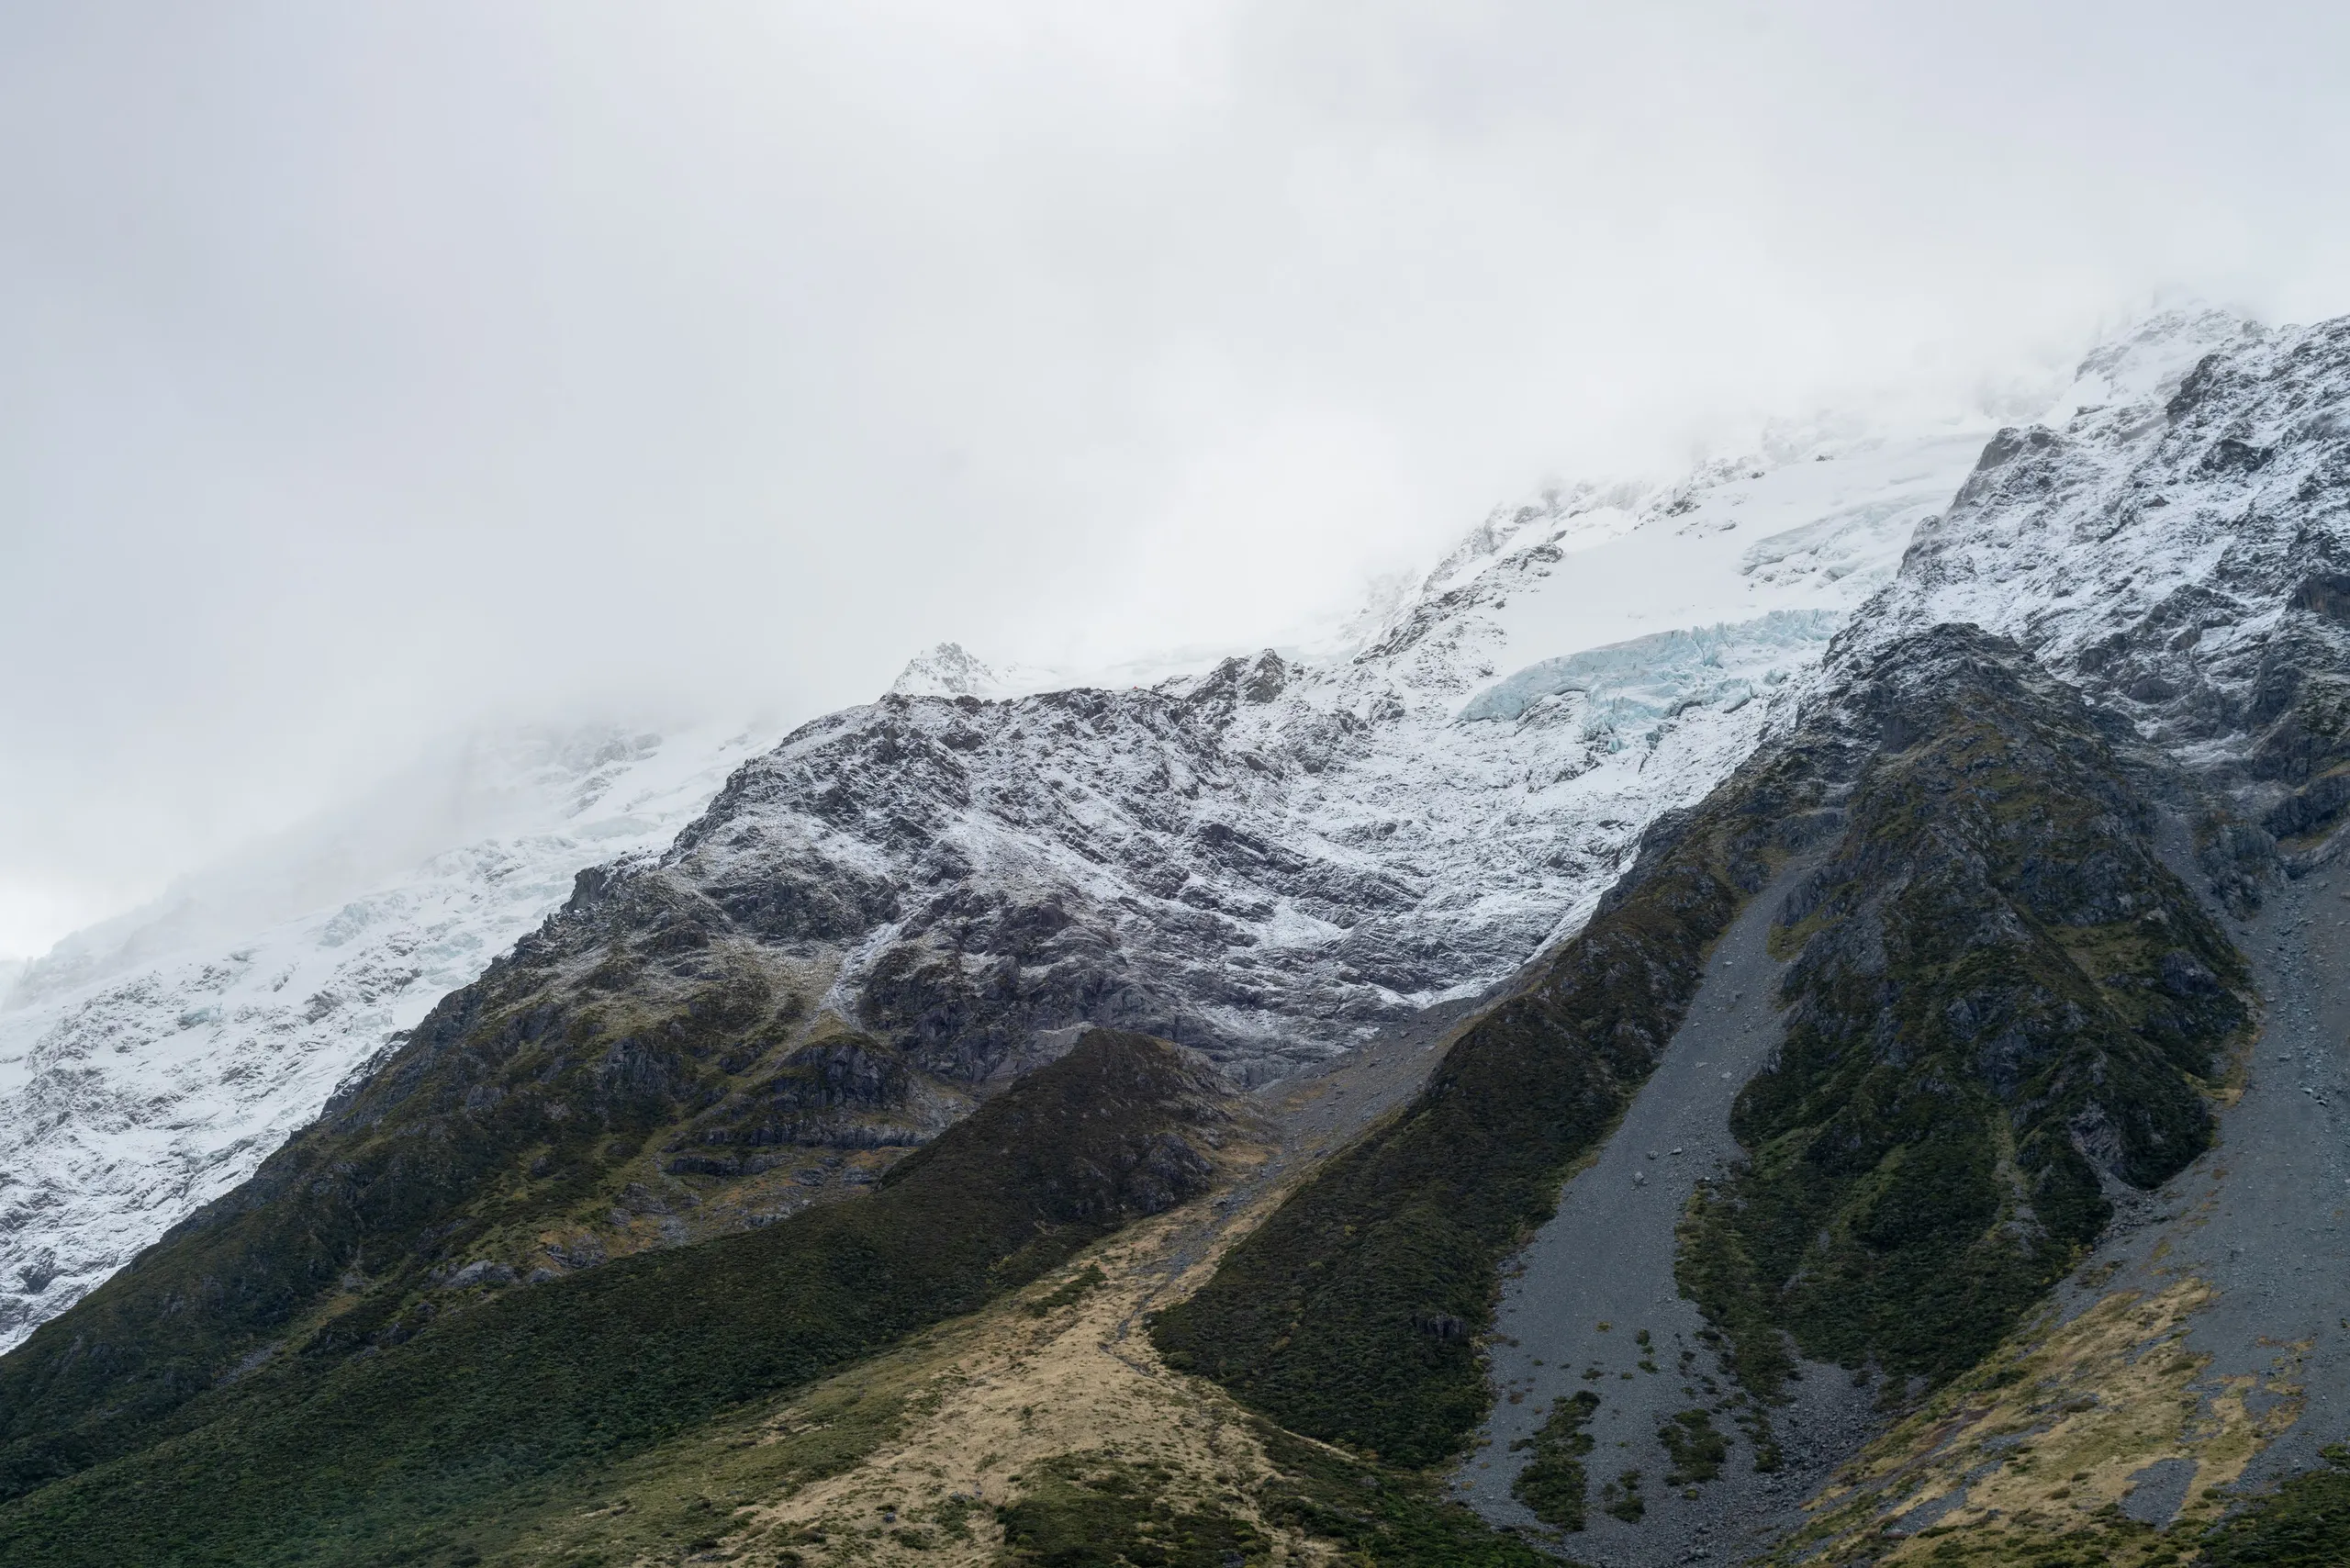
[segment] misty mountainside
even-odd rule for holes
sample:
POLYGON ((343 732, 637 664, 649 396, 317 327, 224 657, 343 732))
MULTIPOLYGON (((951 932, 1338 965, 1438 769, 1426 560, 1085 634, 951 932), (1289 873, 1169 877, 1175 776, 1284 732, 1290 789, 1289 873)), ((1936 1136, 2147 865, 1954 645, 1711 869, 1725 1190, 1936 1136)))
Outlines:
POLYGON ((1660 488, 1562 491, 1496 516, 1333 655, 1260 654, 1143 686, 1051 690, 942 646, 879 701, 819 720, 744 763, 675 838, 581 872, 563 906, 460 987, 254 1170, 0 1361, 0 1554, 15 1562, 1031 1563, 1248 1568, 1277 1562, 2337 1562, 2350 1560, 2350 320, 2277 330, 2209 312, 2154 318, 2098 350, 2039 425, 1799 440, 1660 488))
POLYGON ((596 727, 519 732, 430 757, 349 809, 180 887, 154 906, 69 938, 0 993, 0 1348, 72 1304, 178 1220, 241 1181, 289 1134, 315 1116, 334 1088, 565 900, 578 868, 632 848, 663 845, 709 801, 752 738, 697 732, 668 735, 596 727))
MULTIPOLYGON (((1317 666, 1267 654, 1140 689, 1058 691, 1002 700, 900 694, 815 722, 736 771, 670 846, 582 872, 563 908, 441 1003, 324 1114, 89 1301, 111 1346, 101 1386, 140 1421, 290 1335, 352 1355, 405 1340, 456 1291, 591 1270, 616 1257, 768 1223, 857 1191, 1088 1025, 1141 1031, 1200 1050, 1243 1084, 1332 1055, 1382 1025, 1493 985, 1590 905, 1643 823, 1702 791, 1751 746, 1777 693, 1802 683, 1850 603, 1887 575, 1911 527, 1955 486, 1972 439, 1937 436, 1846 454, 1816 444, 1706 473, 1660 494, 1560 496, 1488 523, 1357 656, 1317 666), (1509 667, 1513 647, 1548 651, 1664 614, 1728 605, 1754 613, 1509 667), (240 1281, 213 1311, 133 1328, 190 1278, 240 1281), (1516 706, 1507 717, 1461 717, 1501 693, 1516 706), (345 1300, 360 1257, 363 1305, 345 1300)), ((12 1428, 36 1477, 108 1451, 113 1437, 42 1450, 44 1413, 12 1428)))
POLYGON ((1706 471, 1662 492, 1562 492, 1490 521, 1345 656, 1319 659, 1268 652, 1148 687, 982 697, 1004 682, 951 645, 924 656, 881 702, 817 721, 744 768, 666 855, 616 868, 587 898, 650 887, 704 912, 713 933, 837 967, 822 1001, 946 1078, 972 1082, 1030 1057, 1039 1035, 1082 1021, 1149 1031, 1202 1050, 1246 1083, 1277 1078, 1438 1000, 1477 994, 1583 916, 1654 814, 1695 799, 1751 746, 1775 698, 1805 678, 1853 603, 1886 577, 1914 526, 1945 500, 1980 442, 1939 433, 1901 442, 1815 443, 1706 471))
MULTIPOLYGON (((1888 577, 1916 522, 1947 501, 1989 430, 1980 421, 1888 436, 1833 424, 1776 432, 1762 452, 1664 484, 1560 491, 1494 513, 1405 594, 1373 601, 1333 656, 1262 655, 1132 688, 1032 691, 1050 672, 990 666, 951 644, 913 660, 887 699, 813 723, 745 771, 745 737, 531 737, 458 770, 472 806, 420 809, 453 788, 438 774, 367 802, 346 833, 196 890, 122 930, 85 933, 37 964, 0 1009, 0 1348, 18 1342, 178 1221, 242 1180, 341 1082, 566 900, 577 870, 602 864, 539 954, 666 946, 639 986, 645 1002, 689 1004, 700 961, 674 949, 699 933, 743 953, 781 996, 889 1042, 934 1107, 885 1137, 898 1149, 961 1113, 973 1088, 1048 1055, 1084 1022, 1147 1029, 1205 1050, 1244 1081, 1277 1076, 1438 998, 1474 996, 1586 911, 1645 822, 1698 794, 1751 746, 1774 700, 1802 678, 1852 605, 1888 577)), ((861 1178, 873 1156, 818 1140, 808 1160, 711 1145, 646 1159, 643 1210, 516 1264, 525 1275, 734 1224, 861 1178), (767 1176, 748 1207, 651 1200, 695 1166, 702 1177, 767 1176)), ((594 969, 605 992, 630 962, 594 969)))

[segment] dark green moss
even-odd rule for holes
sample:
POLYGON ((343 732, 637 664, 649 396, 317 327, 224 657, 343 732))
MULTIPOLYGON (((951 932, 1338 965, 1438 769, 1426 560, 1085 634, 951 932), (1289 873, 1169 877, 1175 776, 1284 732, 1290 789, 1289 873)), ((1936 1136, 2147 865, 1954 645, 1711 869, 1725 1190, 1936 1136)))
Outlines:
MULTIPOLYGON (((1711 1341, 1737 1382, 1763 1398, 1775 1398, 1796 1366, 1792 1349, 1773 1311, 1774 1294, 1764 1286, 1747 1245, 1743 1211, 1725 1200, 1713 1185, 1700 1183, 1678 1234, 1677 1278, 1684 1294, 1702 1304, 1712 1325, 1711 1341)), ((1768 1422, 1759 1410, 1754 1417, 1768 1422)))
POLYGON ((1603 1511, 1628 1524, 1637 1524, 1645 1515, 1645 1500, 1641 1493, 1642 1473, 1638 1468, 1628 1468, 1612 1480, 1603 1484, 1599 1493, 1603 1511))
POLYGON ((1277 1473, 1260 1490, 1259 1505, 1270 1522, 1298 1529, 1343 1548, 1346 1562, 1404 1568, 1557 1568, 1558 1559, 1536 1550, 1510 1534, 1494 1529, 1468 1507, 1444 1495, 1441 1476, 1370 1463, 1330 1447, 1307 1441, 1268 1423, 1257 1422, 1254 1430, 1277 1473))
POLYGON ((1533 1437, 1512 1445, 1512 1449, 1531 1448, 1532 1456, 1512 1484, 1512 1494, 1545 1523, 1561 1530, 1579 1531, 1585 1528, 1587 1517, 1587 1477, 1583 1460, 1594 1448, 1594 1440, 1584 1428, 1601 1402, 1594 1393, 1583 1391, 1555 1402, 1548 1417, 1533 1437))
POLYGON ((1106 1276, 1098 1265, 1089 1263, 1080 1272, 1046 1294, 1029 1304, 1027 1309, 1032 1316, 1044 1316, 1062 1307, 1072 1305, 1092 1290, 1106 1282, 1106 1276))
POLYGON ((1658 1438, 1673 1461, 1673 1469, 1664 1477, 1666 1484, 1675 1486, 1700 1484, 1718 1479, 1728 1452, 1726 1437, 1714 1428, 1709 1411, 1694 1408, 1680 1412, 1658 1428, 1658 1438))

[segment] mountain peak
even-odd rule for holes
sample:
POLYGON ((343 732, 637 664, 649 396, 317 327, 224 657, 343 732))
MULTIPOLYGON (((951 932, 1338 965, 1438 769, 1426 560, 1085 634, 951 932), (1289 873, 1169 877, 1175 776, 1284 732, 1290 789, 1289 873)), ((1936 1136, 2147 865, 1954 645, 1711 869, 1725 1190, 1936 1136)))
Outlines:
POLYGON ((889 696, 972 697, 991 700, 1010 695, 1009 683, 996 669, 954 642, 942 642, 909 661, 889 689, 889 696))

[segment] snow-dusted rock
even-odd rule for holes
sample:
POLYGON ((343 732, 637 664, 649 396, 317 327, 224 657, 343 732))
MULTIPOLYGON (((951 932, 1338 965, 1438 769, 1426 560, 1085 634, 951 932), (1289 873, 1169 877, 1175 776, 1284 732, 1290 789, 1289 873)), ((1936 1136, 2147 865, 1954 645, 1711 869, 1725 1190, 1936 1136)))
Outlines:
POLYGON ((1662 485, 1566 489, 1494 514, 1337 655, 1304 658, 1270 651, 1147 686, 1033 692, 952 644, 922 655, 883 701, 818 720, 745 767, 669 852, 618 868, 603 897, 636 883, 634 907, 701 910, 707 927, 837 968, 823 1004, 906 1047, 926 1070, 973 1082, 1035 1058, 1055 1033, 1080 1021, 1147 1030, 1201 1048, 1246 1081, 1278 1076, 1429 1002, 1485 990, 1581 920, 1653 815, 1700 797, 1752 747, 1774 702, 1803 683, 1853 607, 1889 577, 1914 528, 1945 503, 1988 434, 1988 421, 1902 437, 1810 437, 1662 485))
POLYGON ((1057 684, 1050 672, 1020 666, 1001 669, 985 663, 954 642, 945 642, 910 661, 890 689, 890 695, 914 697, 971 697, 992 700, 1057 684))
MULTIPOLYGON (((1920 530, 1897 579, 1860 618, 1851 636, 1859 652, 1936 622, 1970 622, 2020 640, 2054 672, 2230 795, 2242 817, 2284 841, 2330 834, 2350 790, 2341 770, 2350 758, 2350 319, 2275 330, 2210 313, 2155 318, 2121 346, 2132 353, 2094 354, 2048 424, 2000 431, 1945 515, 1920 530)), ((2303 846, 2300 857, 2331 853, 2332 841, 2303 846)))

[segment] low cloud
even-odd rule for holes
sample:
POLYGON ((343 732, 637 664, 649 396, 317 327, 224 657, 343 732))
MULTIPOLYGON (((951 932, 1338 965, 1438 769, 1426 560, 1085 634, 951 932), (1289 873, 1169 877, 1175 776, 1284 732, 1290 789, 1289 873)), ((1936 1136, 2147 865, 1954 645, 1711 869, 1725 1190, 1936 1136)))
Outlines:
POLYGON ((1775 413, 1902 390, 1920 409, 1986 398, 2074 353, 2102 322, 2184 292, 2291 319, 2350 309, 2337 73, 2350 26, 2333 6, 1994 4, 1930 13, 1856 3, 1800 5, 508 6, 22 6, 0 28, 0 951, 24 951, 387 770, 442 733, 514 719, 810 713, 877 692, 908 654, 946 636, 999 658, 1106 661, 1171 644, 1276 641, 1546 478, 1666 467, 1775 413))

